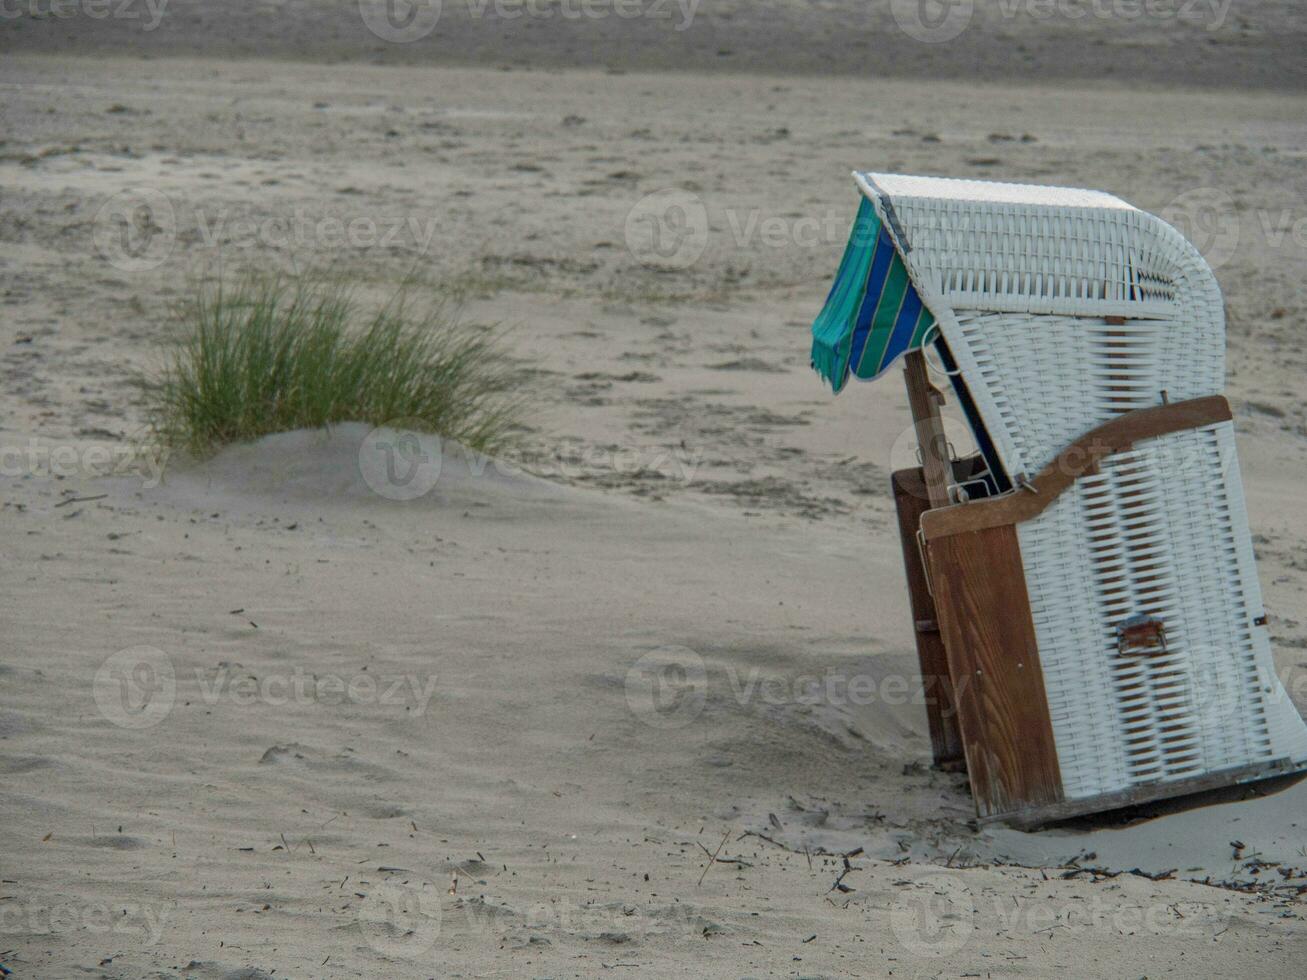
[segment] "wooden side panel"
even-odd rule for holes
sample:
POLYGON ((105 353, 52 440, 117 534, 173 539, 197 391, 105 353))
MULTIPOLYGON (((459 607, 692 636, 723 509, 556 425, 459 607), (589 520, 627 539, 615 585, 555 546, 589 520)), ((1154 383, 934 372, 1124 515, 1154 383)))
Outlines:
POLYGON ((1060 802, 1063 796, 1053 733, 1015 527, 1006 525, 939 538, 928 543, 932 585, 957 703, 957 715, 978 815, 982 818, 1060 802))
POLYGON ((917 537, 921 514, 930 507, 924 475, 921 468, 896 471, 891 480, 898 518, 912 616, 925 698, 934 762, 942 768, 957 769, 965 766, 961 736, 943 640, 939 630, 935 603, 929 591, 917 537))

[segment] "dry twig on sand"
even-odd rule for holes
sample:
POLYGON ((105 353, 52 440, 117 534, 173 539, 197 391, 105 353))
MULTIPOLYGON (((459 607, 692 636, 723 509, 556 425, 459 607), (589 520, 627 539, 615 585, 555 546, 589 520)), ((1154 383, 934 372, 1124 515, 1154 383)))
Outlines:
POLYGON ((731 832, 729 828, 715 850, 709 857, 709 862, 704 868, 697 883, 697 887, 701 885, 708 871, 717 861, 722 848, 725 844, 731 832))

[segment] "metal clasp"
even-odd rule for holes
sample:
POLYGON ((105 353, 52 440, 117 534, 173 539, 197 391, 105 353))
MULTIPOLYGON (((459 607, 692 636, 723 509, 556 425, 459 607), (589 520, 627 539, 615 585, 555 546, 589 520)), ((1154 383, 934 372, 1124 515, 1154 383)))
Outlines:
POLYGON ((1167 652, 1167 643, 1165 626, 1161 619, 1147 614, 1136 614, 1117 625, 1118 654, 1123 655, 1142 655, 1167 652))

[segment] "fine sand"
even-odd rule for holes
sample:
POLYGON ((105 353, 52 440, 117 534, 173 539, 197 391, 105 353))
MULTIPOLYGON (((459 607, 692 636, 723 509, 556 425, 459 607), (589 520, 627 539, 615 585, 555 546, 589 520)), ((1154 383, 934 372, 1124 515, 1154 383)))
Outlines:
POLYGON ((1054 78, 1098 84, 1294 90, 1307 89, 1307 11, 1295 0, 270 0, 7 0, 0 8, 0 51, 221 57, 391 64, 482 65, 498 69, 587 67, 610 71, 689 71, 719 74, 758 73, 917 79, 1005 80, 1037 90, 1054 78))
POLYGON ((1124 826, 1107 819, 1032 834, 974 826, 964 778, 932 771, 887 474, 910 460, 907 407, 897 376, 831 398, 807 366, 808 327, 834 271, 855 204, 852 167, 1096 186, 1184 220, 1215 262, 1230 311, 1229 388, 1278 665, 1301 711, 1307 704, 1307 534, 1300 517, 1307 477, 1307 414, 1302 403, 1306 168, 1302 97, 1204 78, 1159 95, 1130 86, 857 79, 729 73, 562 70, 188 59, 204 39, 152 59, 91 57, 74 35, 0 60, 1 450, 6 604, 0 671, 0 961, 18 977, 853 976, 1297 976, 1307 950, 1300 886, 1307 885, 1307 785, 1124 826), (422 495, 386 476, 367 426, 279 435, 199 461, 141 455, 145 420, 132 376, 154 362, 190 276, 251 267, 326 270, 379 300, 405 275, 459 296, 467 319, 505 328, 534 407, 522 451, 495 461, 427 440, 422 495), (687 251, 647 265, 649 194, 704 218, 687 251), (128 229, 145 201, 156 227, 128 229))

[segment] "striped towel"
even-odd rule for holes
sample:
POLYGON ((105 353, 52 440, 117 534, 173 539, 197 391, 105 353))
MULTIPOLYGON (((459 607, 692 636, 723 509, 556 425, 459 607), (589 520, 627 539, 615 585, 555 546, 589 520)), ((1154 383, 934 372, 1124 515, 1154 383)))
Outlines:
POLYGON ((920 347, 936 321, 925 307, 908 278, 905 265, 870 201, 864 196, 834 283, 824 306, 813 325, 812 365, 839 393, 851 373, 864 380, 872 380, 885 372, 902 353, 920 347))

